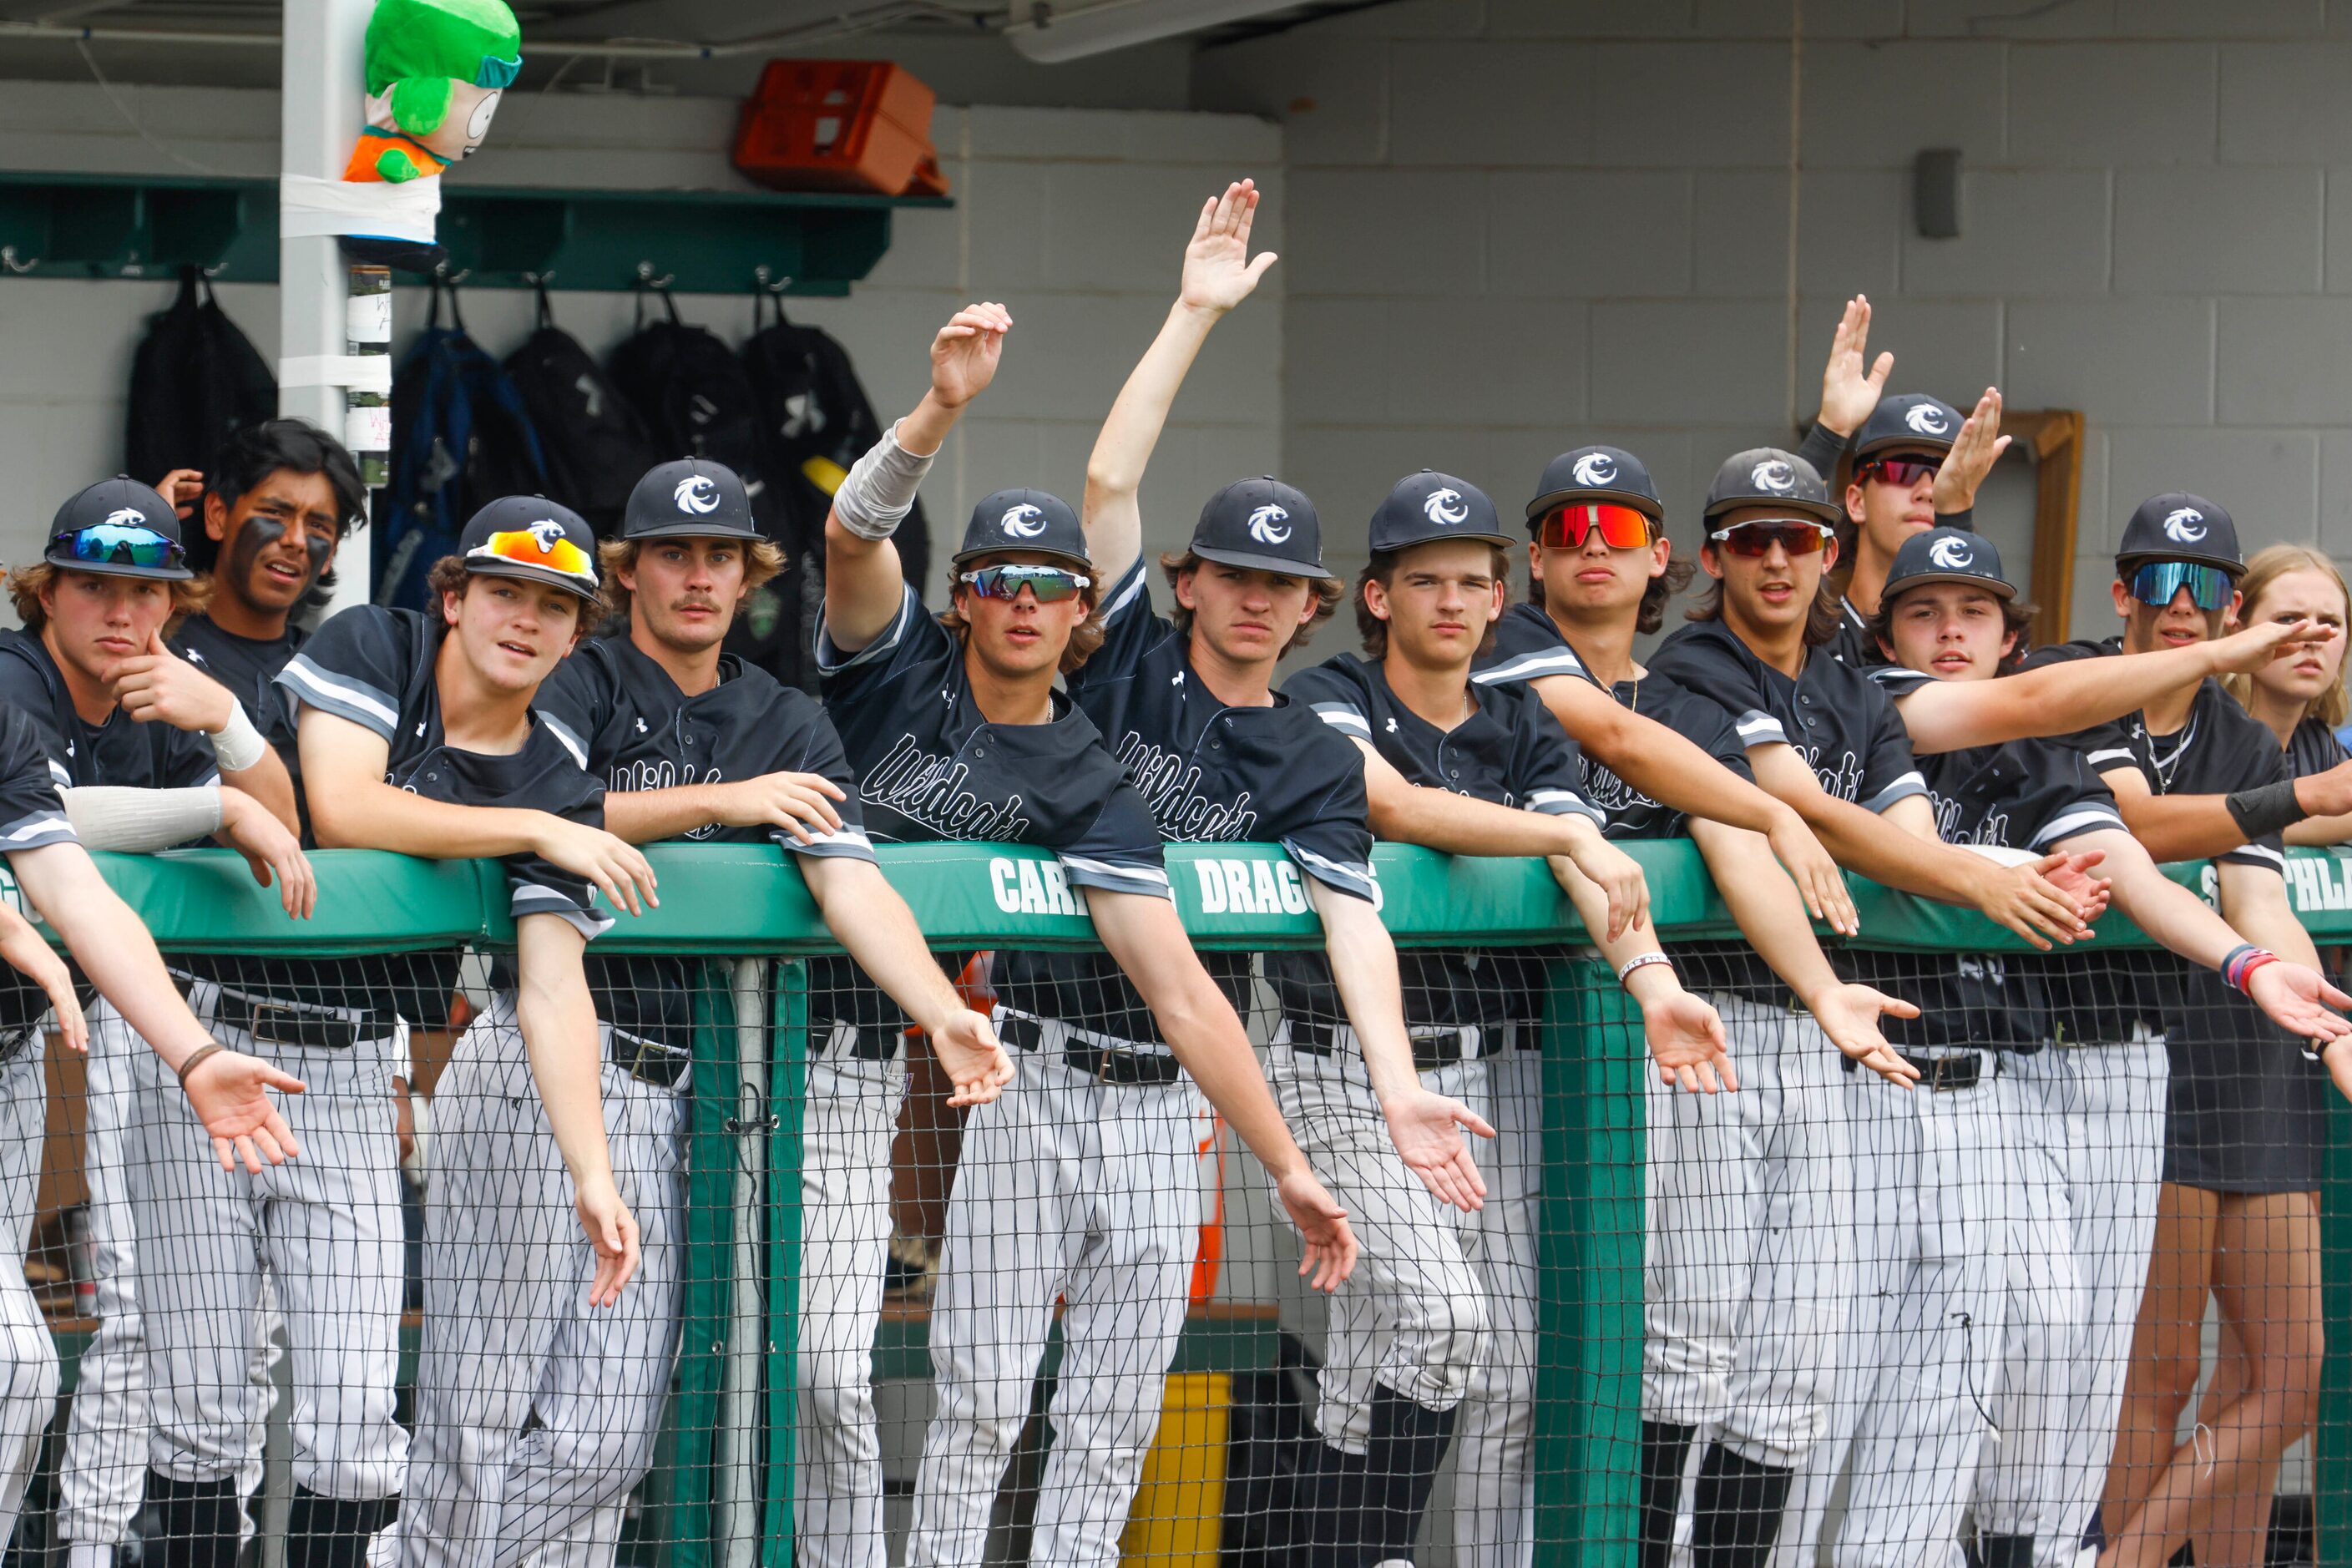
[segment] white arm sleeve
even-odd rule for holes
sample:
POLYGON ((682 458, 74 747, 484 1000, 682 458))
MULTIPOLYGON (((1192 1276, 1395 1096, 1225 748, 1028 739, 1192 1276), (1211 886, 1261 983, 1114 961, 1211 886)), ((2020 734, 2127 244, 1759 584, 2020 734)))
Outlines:
POLYGON ((221 790, 215 785, 171 789, 153 789, 120 786, 68 787, 60 790, 67 815, 86 849, 151 854, 216 832, 222 824, 221 790))
POLYGON ((894 423, 853 467, 833 497, 833 510, 844 526, 861 537, 874 542, 887 539, 910 511, 919 485, 938 454, 918 456, 908 452, 897 442, 898 425, 894 423))

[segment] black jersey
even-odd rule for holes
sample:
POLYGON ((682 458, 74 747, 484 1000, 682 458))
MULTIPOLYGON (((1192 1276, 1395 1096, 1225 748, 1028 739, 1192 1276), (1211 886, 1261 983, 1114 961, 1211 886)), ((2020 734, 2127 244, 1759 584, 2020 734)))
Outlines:
MULTIPOLYGON (((0 706, 0 856, 79 841, 65 815, 47 745, 34 720, 22 710, 0 706)), ((41 987, 11 965, 0 964, 0 1044, 6 1044, 49 1012, 51 1003, 41 987)))
MULTIPOLYGON (((970 688, 962 647, 908 587, 895 619, 872 644, 852 655, 835 648, 820 618, 816 652, 835 721, 854 776, 866 830, 876 843, 977 840, 1034 845, 1055 852, 1057 875, 1074 887, 1170 898, 1161 841, 1143 798, 1127 783, 1091 720, 1063 693, 1055 693, 1051 721, 1031 725, 992 724, 980 710, 970 688)), ((1093 1010, 1090 997, 1065 994, 1046 954, 999 953, 991 978, 1003 1004, 1045 1017, 1080 1016, 1093 1010)), ((845 959, 814 965, 812 984, 850 1022, 903 1026, 904 1016, 845 959)))
POLYGON ((19 710, 31 720, 57 784, 63 787, 107 785, 154 789, 198 787, 220 783, 218 763, 208 739, 160 721, 139 722, 116 707, 100 725, 88 724, 76 712, 62 674, 41 638, 24 631, 0 631, 0 706, 19 710))
MULTIPOLYGON (((1382 666, 1349 653, 1292 676, 1283 691, 1343 738, 1369 743, 1410 783, 1539 814, 1597 816, 1579 794, 1580 752, 1529 685, 1470 686, 1473 713, 1451 730, 1442 730, 1412 711, 1391 689, 1382 666)), ((1406 1022, 1413 1026, 1499 1025, 1540 1017, 1545 955, 1525 951, 1406 951, 1398 954, 1406 1022)), ((1318 951, 1269 953, 1265 966, 1288 1017, 1335 1020, 1345 1017, 1325 954, 1318 951)))
MULTIPOLYGON (((2127 831, 2110 791, 2099 782, 2081 752, 2063 742, 2036 738, 1927 755, 1920 760, 1942 842, 2046 855, 2076 833, 2109 828, 2127 831)), ((1883 984, 1922 1008, 1918 1020, 1884 1019, 1886 1035, 1896 1043, 2035 1049, 2050 1038, 2054 1025, 2044 963, 1990 954, 1889 954, 1883 984)), ((1898 699, 1934 682, 1935 677, 1901 666, 1881 666, 1872 675, 1890 696, 1898 699)))
POLYGON ((300 649, 307 637, 290 622, 279 637, 256 640, 224 630, 206 615, 199 613, 185 619, 170 647, 188 662, 224 685, 243 706, 255 725, 285 756, 289 767, 295 766, 293 738, 283 697, 276 683, 278 674, 300 649))
POLYGON ((2298 779, 2323 773, 2352 758, 2334 730, 2315 717, 2305 717, 2290 734, 2284 751, 2289 776, 2298 779))
POLYGON ((1853 668, 1865 669, 1886 666, 1888 662, 1868 628, 1868 621, 1850 599, 1841 596, 1839 626, 1832 638, 1817 650, 1853 668))
POLYGON ((1725 623, 1719 620, 1687 624, 1665 639, 1651 661, 1652 668, 1727 710, 1746 749, 1777 742, 1790 744, 1812 770, 1826 794, 1881 813, 1898 800, 1927 794, 1927 784, 1914 761, 1907 732, 1891 700, 1865 673, 1811 650, 1796 679, 1762 662, 1725 623))
MULTIPOLYGON (((2274 734, 2249 715, 2216 680, 2208 679, 2193 699, 2188 721, 2177 734, 2151 736, 2138 713, 2065 737, 2097 774, 2133 767, 2156 795, 2228 794, 2285 778, 2285 762, 2274 734)), ((2104 961, 2054 953, 2038 961, 2048 975, 2059 1028, 2082 1040, 2128 1040, 2137 1026, 2165 1033, 2179 1033, 2191 1007, 2202 1008, 2210 999, 2198 977, 2208 973, 2168 952, 2135 952, 2116 954, 2104 961)), ((2038 648, 2024 661, 2029 669, 2051 663, 2120 654, 2120 637, 2075 642, 2038 648)), ((2278 836, 2268 836, 2226 852, 2217 859, 2284 872, 2284 844, 2278 836)))
MULTIPOLYGON (((538 810, 588 826, 602 826, 604 786, 588 776, 577 742, 535 714, 522 746, 512 754, 488 754, 452 747, 444 736, 434 666, 446 627, 438 617, 410 610, 360 605, 331 616, 278 676, 290 712, 304 704, 362 726, 388 743, 385 782, 414 794, 457 805, 538 810)), ((343 995, 322 998, 332 1004, 399 1011, 413 1023, 438 1026, 456 979, 458 955, 454 950, 396 967, 404 983, 387 994, 381 978, 391 967, 376 963, 371 985, 364 960, 347 965, 343 995)), ((505 858, 513 915, 556 914, 591 938, 609 928, 614 917, 594 905, 591 884, 532 855, 505 858)))
MULTIPOLYGON (((719 658, 718 685, 689 698, 660 665, 625 637, 585 640, 545 680, 533 705, 541 721, 572 735, 585 753, 589 773, 614 793, 744 780, 783 771, 819 774, 843 788, 842 829, 804 843, 780 826, 733 827, 715 823, 689 829, 683 837, 696 842, 773 842, 804 857, 875 860, 856 800, 856 784, 832 721, 814 699, 725 653, 719 658)), ((691 1050, 692 960, 664 955, 592 956, 586 963, 600 1016, 627 1035, 691 1050)))

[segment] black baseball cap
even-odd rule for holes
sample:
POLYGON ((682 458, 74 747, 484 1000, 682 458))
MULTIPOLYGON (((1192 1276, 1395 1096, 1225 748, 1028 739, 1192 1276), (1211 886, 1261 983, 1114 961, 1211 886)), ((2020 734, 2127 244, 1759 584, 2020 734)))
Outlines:
POLYGON ((1537 497, 1528 504, 1527 517, 1531 533, 1545 513, 1571 501, 1613 501, 1630 505, 1663 521, 1664 508, 1646 467, 1633 454, 1613 447, 1596 444, 1560 454, 1548 463, 1539 480, 1537 497))
POLYGON ((595 539, 588 524, 571 510, 540 496, 509 496, 490 501, 473 515, 459 536, 458 552, 467 570, 473 574, 509 577, 555 585, 593 602, 598 595, 599 580, 595 566, 595 539))
POLYGON ((1312 502, 1300 491, 1268 476, 1236 481, 1217 491, 1204 506, 1189 546, 1192 552, 1202 559, 1237 567, 1324 579, 1333 576, 1323 565, 1319 546, 1319 521, 1312 502))
POLYGON ((2231 516, 2224 508, 2199 495, 2175 491, 2150 497, 2136 509, 2126 524, 2116 555, 2117 575, 2126 575, 2133 563, 2149 559, 2187 561, 2218 567, 2234 578, 2246 570, 2231 516))
POLYGON ((667 537, 704 537, 755 540, 762 537, 753 518, 749 493, 740 477, 731 468, 706 458, 689 458, 658 465, 646 472, 635 487, 626 503, 620 537, 626 541, 667 537))
POLYGON ((1014 551, 1040 552, 1066 560, 1089 571, 1092 565, 1080 520, 1068 504, 1047 491, 1027 488, 1001 490, 983 499, 972 511, 952 564, 959 567, 978 557, 1014 551))
POLYGON ((1738 452, 1721 464, 1708 490, 1704 515, 1709 525, 1723 512, 1748 506, 1776 506, 1834 527, 1843 520, 1843 510, 1832 501, 1822 478, 1805 459, 1781 448, 1761 447, 1738 452))
POLYGON ((1982 589, 2005 601, 2014 597, 2017 590, 2004 576, 1998 551, 1990 540, 1957 528, 1939 526, 1912 533, 1898 549, 1881 593, 1881 605, 1891 605, 1898 595, 1908 589, 1937 583, 1959 583, 1982 589))
POLYGON ((1927 394, 1903 394, 1884 397, 1854 435, 1851 448, 1857 461, 1881 450, 1907 449, 1941 455, 1951 450, 1965 417, 1951 405, 1927 394))
POLYGON ((167 581, 185 581, 195 574, 186 564, 182 527, 173 506, 153 488, 120 475, 87 487, 67 500, 56 513, 44 560, 59 567, 95 574, 167 581))
POLYGON ((1452 476, 1423 469, 1399 481, 1374 513, 1370 524, 1369 547, 1373 552, 1392 551, 1438 540, 1466 539, 1509 546, 1517 542, 1503 531, 1493 501, 1475 485, 1452 476))

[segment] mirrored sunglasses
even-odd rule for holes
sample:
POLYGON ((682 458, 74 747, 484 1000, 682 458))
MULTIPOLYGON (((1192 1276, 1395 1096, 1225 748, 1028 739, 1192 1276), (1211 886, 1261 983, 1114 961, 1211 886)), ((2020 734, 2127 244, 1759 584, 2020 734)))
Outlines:
POLYGON ((1753 558, 1766 556, 1776 542, 1791 557, 1819 552, 1833 536, 1827 527, 1809 520, 1785 519, 1759 519, 1713 531, 1708 539, 1735 555, 1753 558))
POLYGON ((1932 479, 1939 470, 1940 463, 1937 459, 1916 457, 1891 457, 1868 459, 1859 466, 1857 478, 1876 479, 1904 489, 1914 488, 1922 479, 1932 479))
POLYGON ((561 531, 560 527, 551 522, 530 528, 497 531, 467 552, 467 560, 494 559, 548 571, 574 579, 592 591, 599 582, 592 557, 561 531))
POLYGON ((149 568, 177 568, 184 563, 184 549, 180 542, 152 529, 113 523, 103 523, 56 533, 52 538, 75 560, 97 564, 123 565, 149 568))
POLYGON ((1544 514, 1538 525, 1538 541, 1546 549, 1571 550, 1583 548, 1596 530, 1606 544, 1616 549, 1645 548, 1655 540, 1655 521, 1638 509, 1626 505, 1574 503, 1559 507, 1544 514))
POLYGON ((1013 601, 1024 586, 1030 589, 1038 604, 1054 603, 1071 597, 1091 584, 1091 578, 1062 568, 1034 563, 981 568, 962 573, 958 580, 971 586, 981 596, 1013 601))
POLYGON ((2234 586, 2230 575, 2217 566, 2189 562, 2169 561, 2144 563, 2134 572, 2128 587, 2132 596, 2141 603, 2159 609, 2168 605, 2184 586, 2189 591, 2192 603, 2201 611, 2217 611, 2228 606, 2234 586))

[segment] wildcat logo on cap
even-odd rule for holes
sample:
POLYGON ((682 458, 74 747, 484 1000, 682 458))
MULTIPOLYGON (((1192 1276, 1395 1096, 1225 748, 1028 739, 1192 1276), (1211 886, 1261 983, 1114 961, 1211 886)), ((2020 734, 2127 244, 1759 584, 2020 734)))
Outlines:
POLYGON ((1279 545, 1288 541, 1292 530, 1286 524, 1290 513, 1279 504, 1268 503, 1253 510, 1246 524, 1251 535, 1263 543, 1279 545))
POLYGON ((2185 507, 2170 511, 2163 521, 2162 527, 2167 536, 2177 542, 2194 543, 2202 541, 2207 535, 2203 513, 2193 508, 2185 507))
POLYGON ((708 478, 700 475, 694 475, 679 482, 673 492, 676 504, 681 512, 705 516, 716 510, 720 501, 715 483, 708 478))
POLYGON ((1468 520, 1469 510, 1465 498, 1456 490, 1449 487, 1436 489, 1424 499, 1423 509, 1433 523, 1443 525, 1458 524, 1468 520))
POLYGON ((146 527, 149 523, 145 514, 135 508, 124 507, 110 512, 105 519, 102 526, 118 527, 146 527))
POLYGON ((1935 566, 1943 570, 1964 570, 1973 567, 1973 552, 1965 541, 1948 538, 1937 541, 1929 549, 1930 560, 1935 566))
POLYGON ((1905 423, 1914 430, 1925 435, 1940 436, 1949 430, 1949 421, 1942 410, 1930 404, 1916 404, 1905 412, 1905 423))
POLYGON ((1579 484, 1590 486, 1606 485, 1617 478, 1617 466, 1614 459, 1604 452, 1592 452, 1580 458, 1571 468, 1572 476, 1579 484))
POLYGON ((1791 493, 1797 485, 1795 472, 1787 462, 1776 458, 1759 463, 1751 472, 1751 480, 1759 489, 1778 493, 1791 493))
POLYGON ((567 534, 562 525, 552 519, 541 519, 528 525, 527 531, 543 553, 552 553, 559 543, 565 540, 567 534))
POLYGON ((1048 523, 1040 509, 1033 504, 1020 503, 1007 510, 1000 518, 1000 528, 1008 536, 1017 538, 1034 538, 1045 532, 1048 523))

